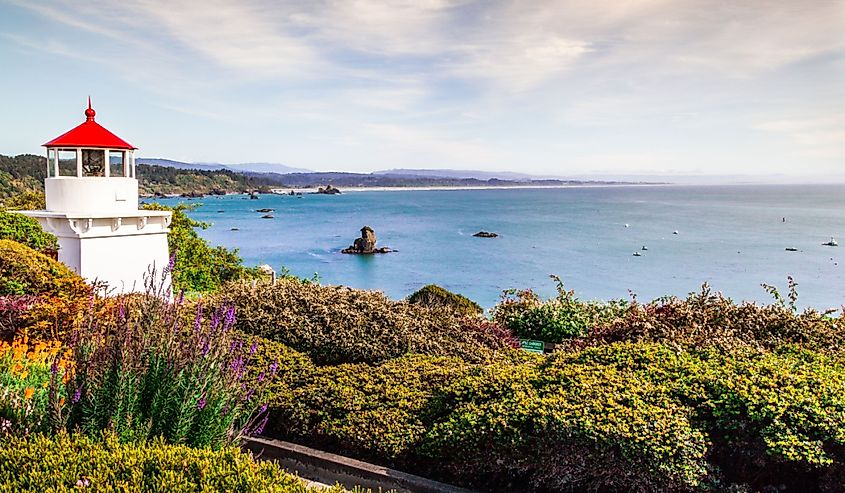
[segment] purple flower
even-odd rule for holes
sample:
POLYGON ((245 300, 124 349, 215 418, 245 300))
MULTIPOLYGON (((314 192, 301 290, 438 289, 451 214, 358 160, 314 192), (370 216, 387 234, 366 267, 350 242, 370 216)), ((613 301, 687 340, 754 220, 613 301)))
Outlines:
POLYGON ((265 415, 265 416, 259 424, 259 425, 254 428, 252 432, 252 434, 261 434, 267 423, 269 418, 269 415, 265 415))
POLYGON ((202 303, 198 303, 197 308, 195 319, 193 327, 195 333, 200 331, 203 314, 203 308, 202 303))
POLYGON ((254 355, 257 351, 258 345, 257 347, 257 342, 253 342, 249 350, 249 354, 252 355, 254 355))
POLYGON ((164 269, 162 273, 162 279, 166 278, 173 270, 175 266, 176 258, 176 253, 174 252, 170 257, 167 265, 164 269))
POLYGON ((72 396, 71 401, 71 403, 75 404, 76 403, 81 399, 81 390, 82 390, 81 386, 76 389, 76 390, 72 396))
POLYGON ((271 376, 275 376, 276 373, 278 369, 278 358, 270 365, 269 370, 271 374, 271 376))
POLYGON ((254 389, 250 389, 247 393, 244 398, 244 401, 249 401, 254 393, 254 389))
POLYGON ((58 372, 58 367, 57 360, 58 359, 54 358, 51 364, 50 371, 51 375, 55 376, 58 372))
POLYGON ((257 383, 258 381, 259 383, 263 381, 265 377, 265 372, 262 371, 259 375, 257 379, 257 383))
POLYGON ((212 332, 217 331, 215 330, 219 327, 221 320, 221 315, 220 310, 215 310, 212 312, 211 319, 211 328, 212 332))
POLYGON ((182 306, 183 302, 184 302, 185 290, 183 289, 181 290, 177 300, 177 306, 182 306))
POLYGON ((268 403, 264 403, 261 407, 258 412, 259 415, 262 414, 267 411, 268 407, 268 403))
POLYGON ((209 340, 208 338, 204 338, 204 343, 202 348, 201 353, 202 356, 206 356, 208 353, 210 349, 210 345, 209 340))
POLYGON ((232 303, 228 308, 225 314, 224 319, 224 332, 231 328, 234 324, 235 320, 235 307, 232 303))
POLYGON ((243 358, 239 356, 239 357, 232 361, 230 365, 230 369, 235 375, 238 380, 243 376, 244 366, 244 362, 243 358))
POLYGON ((206 405, 206 398, 204 393, 197 403, 197 408, 198 410, 202 410, 206 405))

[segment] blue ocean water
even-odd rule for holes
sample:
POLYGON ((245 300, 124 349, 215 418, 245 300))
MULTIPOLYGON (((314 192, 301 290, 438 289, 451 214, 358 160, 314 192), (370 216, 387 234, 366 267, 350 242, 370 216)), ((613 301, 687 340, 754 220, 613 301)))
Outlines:
MULTIPOLYGON (((490 308, 506 288, 532 288, 546 296, 554 295, 554 284, 547 276, 557 274, 584 299, 626 298, 630 289, 641 301, 669 294, 684 295, 699 288, 704 281, 736 300, 772 301, 759 283, 776 284, 784 293, 788 274, 798 282, 799 305, 826 308, 845 305, 845 185, 797 185, 793 186, 643 186, 536 189, 347 192, 341 195, 263 196, 257 201, 240 195, 186 201, 200 205, 190 216, 212 224, 200 234, 213 244, 237 248, 248 265, 267 264, 307 278, 318 272, 322 283, 381 290, 394 298, 403 298, 425 284, 434 283, 463 294, 490 308), (372 256, 345 255, 338 252, 352 243, 364 224, 376 230, 379 245, 392 247, 398 252, 372 256), (480 229, 500 234, 495 240, 471 236, 480 229), (262 219, 256 208, 275 208, 274 219, 262 219), (844 246, 822 246, 834 235, 844 246)), ((166 199, 162 203, 175 204, 185 199, 166 199)))

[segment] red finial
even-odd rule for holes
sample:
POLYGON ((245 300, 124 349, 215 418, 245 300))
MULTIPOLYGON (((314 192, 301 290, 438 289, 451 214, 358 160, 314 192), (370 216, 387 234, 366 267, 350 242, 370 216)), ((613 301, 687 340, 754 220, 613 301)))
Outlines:
POLYGON ((91 103, 91 99, 89 95, 88 100, 88 107, 85 111, 86 121, 94 121, 94 118, 96 114, 95 110, 93 110, 91 103))

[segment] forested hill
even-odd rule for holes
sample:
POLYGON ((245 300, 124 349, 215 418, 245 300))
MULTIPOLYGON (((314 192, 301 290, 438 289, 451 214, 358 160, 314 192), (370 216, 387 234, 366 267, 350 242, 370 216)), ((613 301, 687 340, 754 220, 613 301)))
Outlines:
POLYGON ((4 200, 19 193, 33 191, 42 192, 45 173, 45 157, 27 154, 11 157, 0 154, 0 200, 4 200))
MULTIPOLYGON (((193 170, 147 165, 137 165, 140 191, 141 195, 166 194, 201 194, 235 192, 268 188, 283 185, 277 176, 251 176, 226 170, 193 170)), ((15 157, 0 155, 0 201, 26 191, 43 191, 43 182, 45 175, 45 156, 22 154, 15 157)))
POLYGON ((252 176, 227 170, 193 170, 141 164, 136 166, 139 180, 139 190, 142 195, 165 194, 201 194, 242 192, 254 190, 267 191, 270 187, 285 186, 279 177, 271 176, 252 176))

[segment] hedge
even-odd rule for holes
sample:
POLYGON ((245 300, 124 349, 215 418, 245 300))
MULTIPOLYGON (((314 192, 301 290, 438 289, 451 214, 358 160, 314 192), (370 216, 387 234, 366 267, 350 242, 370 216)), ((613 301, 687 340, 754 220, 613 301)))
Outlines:
MULTIPOLYGON (((211 491, 260 491, 286 493, 308 493, 320 490, 308 487, 298 478, 285 472, 273 462, 257 462, 248 454, 232 448, 215 451, 191 448, 180 445, 166 445, 157 441, 139 444, 121 444, 114 437, 106 435, 103 440, 93 440, 82 436, 62 434, 52 438, 40 434, 24 438, 12 436, 0 440, 0 491, 17 492, 67 492, 88 489, 92 491, 173 491, 188 492, 211 491)), ((345 491, 339 485, 323 492, 338 493, 345 491)))
POLYGON ((448 310, 429 308, 389 299, 380 292, 321 285, 296 279, 282 278, 276 284, 240 282, 228 283, 216 299, 216 303, 233 302, 237 308, 237 328, 246 333, 261 336, 282 343, 308 355, 316 364, 335 364, 361 362, 376 363, 411 353, 456 356, 472 361, 479 361, 489 356, 492 350, 513 346, 515 342, 507 330, 477 317, 462 317, 448 310))
POLYGON ((314 369, 304 384, 292 389, 291 398, 275 402, 269 430, 273 435, 307 442, 471 486, 502 490, 504 485, 527 491, 687 491, 743 488, 762 491, 782 487, 790 491, 836 491, 845 481, 845 357, 785 345, 777 350, 746 348, 724 353, 716 348, 681 349, 664 344, 638 342, 609 344, 543 356, 508 350, 483 363, 472 364, 457 358, 420 355, 406 356, 376 365, 360 363, 314 369))

